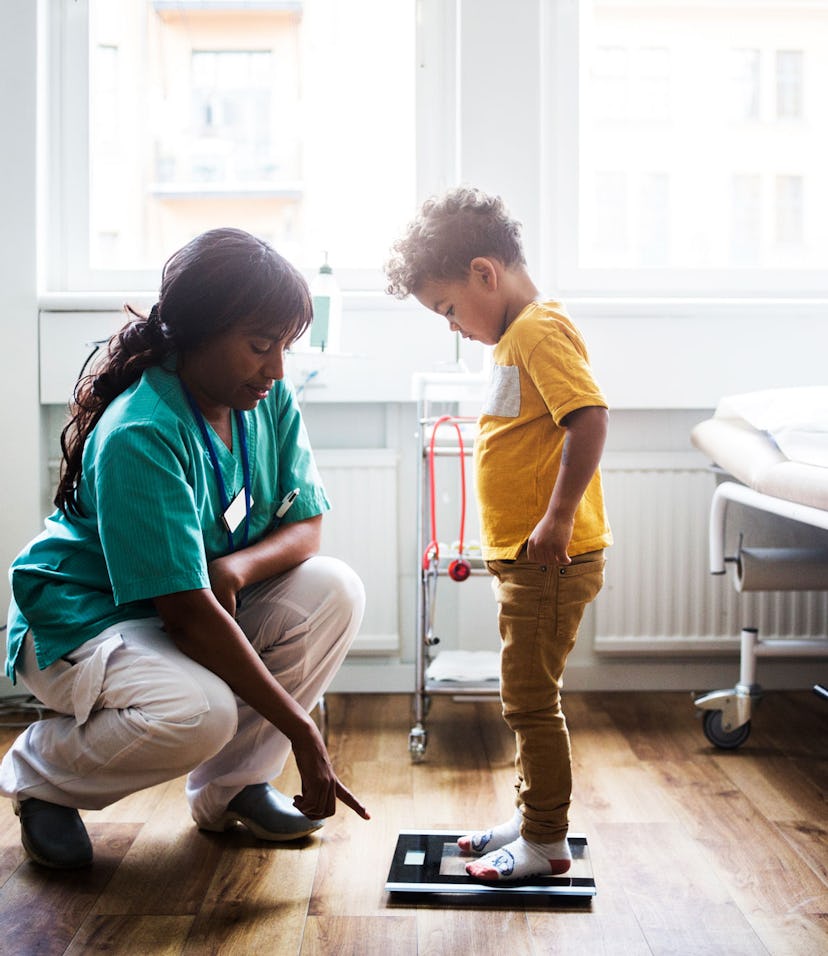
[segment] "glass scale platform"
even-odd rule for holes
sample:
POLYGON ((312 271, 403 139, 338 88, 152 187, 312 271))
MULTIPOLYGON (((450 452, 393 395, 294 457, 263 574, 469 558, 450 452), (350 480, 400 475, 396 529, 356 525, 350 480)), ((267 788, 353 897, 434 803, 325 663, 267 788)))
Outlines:
POLYGON ((465 873, 465 864, 471 859, 458 848, 456 842, 463 832, 403 830, 399 835, 385 888, 393 896, 404 894, 432 895, 436 897, 459 896, 470 900, 496 896, 500 902, 509 897, 538 897, 589 898, 597 895, 586 837, 582 834, 569 834, 569 843, 572 856, 572 867, 564 876, 533 877, 528 879, 505 882, 487 883, 472 878, 465 873))

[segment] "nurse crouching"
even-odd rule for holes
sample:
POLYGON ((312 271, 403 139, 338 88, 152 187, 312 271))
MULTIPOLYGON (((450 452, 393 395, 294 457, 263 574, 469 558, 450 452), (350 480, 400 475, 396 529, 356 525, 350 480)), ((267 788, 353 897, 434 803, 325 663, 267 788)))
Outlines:
POLYGON ((260 839, 278 842, 302 837, 319 828, 339 800, 367 820, 369 813, 337 777, 310 711, 334 677, 358 629, 364 608, 363 583, 345 563, 317 555, 327 498, 315 465, 294 391, 284 379, 284 350, 306 330, 313 314, 308 287, 301 274, 264 242, 237 229, 216 229, 198 236, 165 263, 158 302, 146 318, 127 306, 131 319, 109 342, 106 357, 78 384, 69 422, 61 437, 63 460, 53 515, 12 565, 7 674, 58 715, 32 724, 19 736, 0 764, 0 792, 14 801, 27 854, 45 867, 72 868, 92 863, 92 845, 77 809, 100 809, 135 791, 187 774, 186 793, 198 827, 219 832, 240 822, 260 839), (291 801, 267 782, 279 775, 292 749, 303 792, 291 801))

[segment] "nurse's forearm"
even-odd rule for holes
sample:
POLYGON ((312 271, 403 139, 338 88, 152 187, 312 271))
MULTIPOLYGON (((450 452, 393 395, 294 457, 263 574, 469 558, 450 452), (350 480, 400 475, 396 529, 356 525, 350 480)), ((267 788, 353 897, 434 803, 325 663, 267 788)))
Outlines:
POLYGON ((321 544, 321 533, 322 515, 280 526, 254 544, 211 562, 210 569, 211 580, 220 575, 224 586, 230 586, 236 594, 243 588, 283 573, 293 568, 318 552, 321 544))
POLYGON ((294 805, 311 819, 323 819, 333 815, 339 799, 364 818, 369 819, 368 811, 335 774, 321 734, 312 719, 271 674, 234 620, 219 603, 211 589, 199 589, 156 597, 155 604, 167 631, 182 652, 217 675, 243 700, 283 733, 290 742, 302 783, 302 792, 294 800, 294 805))

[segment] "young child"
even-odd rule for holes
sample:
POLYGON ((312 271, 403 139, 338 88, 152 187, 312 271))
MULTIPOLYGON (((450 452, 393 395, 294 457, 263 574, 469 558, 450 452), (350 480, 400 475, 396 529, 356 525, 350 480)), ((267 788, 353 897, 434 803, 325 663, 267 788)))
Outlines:
POLYGON ((452 331, 494 347, 492 376, 475 445, 475 474, 485 558, 496 594, 501 638, 501 694, 504 718, 516 737, 516 810, 512 818, 490 829, 459 838, 461 850, 481 858, 468 862, 466 871, 478 879, 496 881, 565 873, 572 863, 567 838, 571 785, 571 756, 568 730, 561 705, 562 674, 586 605, 596 597, 603 583, 604 549, 613 542, 604 507, 599 465, 607 430, 607 403, 592 376, 583 340, 559 302, 542 300, 526 269, 519 224, 510 217, 501 199, 461 187, 426 203, 404 237, 394 244, 387 267, 388 292, 402 299, 412 293, 423 305, 446 318, 452 331))

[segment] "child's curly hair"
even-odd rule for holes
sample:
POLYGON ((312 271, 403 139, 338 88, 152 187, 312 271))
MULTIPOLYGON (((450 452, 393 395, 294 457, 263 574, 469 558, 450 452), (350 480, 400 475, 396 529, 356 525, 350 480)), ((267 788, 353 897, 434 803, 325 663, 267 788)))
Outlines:
POLYGON ((385 269, 389 282, 386 292, 401 299, 415 292, 425 282, 464 279, 468 275, 471 261, 478 256, 497 258, 506 267, 526 264, 520 236, 520 223, 510 217, 501 197, 487 195, 473 187, 458 187, 441 197, 427 200, 416 219, 410 223, 406 235, 393 244, 385 269))

